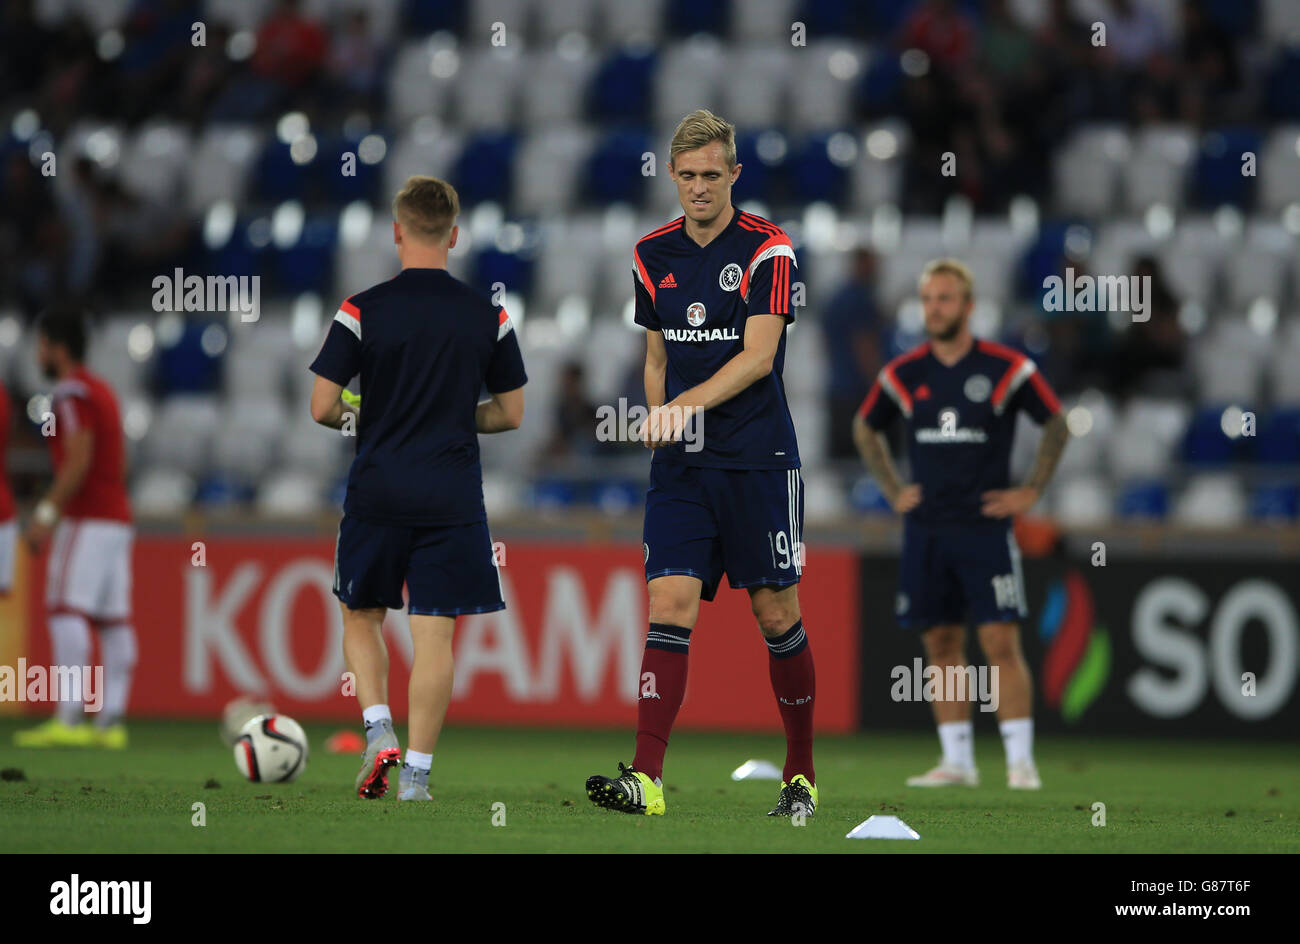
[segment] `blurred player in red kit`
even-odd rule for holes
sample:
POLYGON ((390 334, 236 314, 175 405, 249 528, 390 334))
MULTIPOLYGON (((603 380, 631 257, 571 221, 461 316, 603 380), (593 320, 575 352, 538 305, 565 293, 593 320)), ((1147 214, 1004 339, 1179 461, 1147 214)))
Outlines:
POLYGON ((12 422, 11 402, 4 385, 0 382, 0 597, 7 596, 12 588, 16 553, 17 524, 13 496, 8 483, 6 457, 12 422))
POLYGON ((126 484, 123 430, 116 396, 106 382, 85 368, 86 324, 77 310, 50 309, 37 322, 39 365, 54 384, 51 412, 41 430, 49 442, 55 475, 52 485, 37 505, 24 535, 34 553, 39 553, 53 539, 47 570, 46 607, 55 666, 90 666, 92 626, 99 634, 103 672, 81 676, 83 699, 61 699, 55 716, 40 726, 14 734, 19 747, 65 746, 126 748, 127 734, 123 721, 138 651, 131 619, 131 558, 133 534, 126 484), (93 723, 86 720, 97 705, 93 723))

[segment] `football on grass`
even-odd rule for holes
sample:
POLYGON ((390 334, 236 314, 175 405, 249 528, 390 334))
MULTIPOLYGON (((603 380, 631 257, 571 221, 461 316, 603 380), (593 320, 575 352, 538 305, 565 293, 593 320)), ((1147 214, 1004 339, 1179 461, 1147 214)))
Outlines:
POLYGON ((276 713, 274 705, 266 699, 257 696, 243 695, 231 701, 225 706, 219 730, 222 741, 228 746, 233 747, 244 727, 251 719, 259 715, 270 715, 276 713))
POLYGON ((305 768, 308 757, 308 742, 304 731, 296 721, 284 714, 267 714, 252 718, 242 728, 234 744, 234 758, 239 771, 251 782, 289 782, 297 778, 305 768))

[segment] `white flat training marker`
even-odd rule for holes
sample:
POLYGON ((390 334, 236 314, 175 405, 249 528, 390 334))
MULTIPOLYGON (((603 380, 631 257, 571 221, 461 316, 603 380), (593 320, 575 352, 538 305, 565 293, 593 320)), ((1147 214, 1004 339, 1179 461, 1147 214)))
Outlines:
POLYGON ((747 761, 732 772, 731 777, 732 781, 753 780, 769 780, 782 781, 782 770, 769 761, 752 759, 747 761))
POLYGON ((890 815, 873 815, 856 827, 845 836, 849 839, 892 839, 919 840, 921 837, 898 817, 890 815))

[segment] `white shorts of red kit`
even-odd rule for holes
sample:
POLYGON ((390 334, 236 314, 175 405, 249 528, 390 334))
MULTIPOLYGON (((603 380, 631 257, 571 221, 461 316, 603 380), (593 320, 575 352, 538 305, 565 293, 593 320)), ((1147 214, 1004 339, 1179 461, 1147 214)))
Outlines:
POLYGON ((99 623, 123 622, 129 619, 131 607, 131 565, 133 530, 131 525, 120 521, 87 519, 65 519, 56 525, 47 570, 46 604, 48 616, 63 613, 77 614, 99 623))

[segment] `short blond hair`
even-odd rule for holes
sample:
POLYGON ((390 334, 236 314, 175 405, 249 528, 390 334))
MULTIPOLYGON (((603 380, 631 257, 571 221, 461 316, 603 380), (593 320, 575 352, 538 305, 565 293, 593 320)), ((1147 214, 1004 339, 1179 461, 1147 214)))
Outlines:
POLYGON ((395 219, 421 241, 443 242, 448 239, 459 212, 459 199, 455 188, 445 181, 431 176, 416 175, 408 178, 402 190, 395 196, 392 206, 395 219))
POLYGON ((918 280, 918 289, 932 276, 942 274, 953 275, 963 286, 967 301, 973 299, 974 291, 974 280, 971 271, 967 265, 954 258, 940 258, 928 262, 924 267, 918 280))
POLYGON ((681 120, 675 130, 670 147, 670 164, 674 164, 677 156, 682 153, 700 148, 716 140, 722 143, 725 157, 730 168, 734 168, 737 162, 735 139, 735 126, 707 109, 702 108, 692 112, 681 120))

